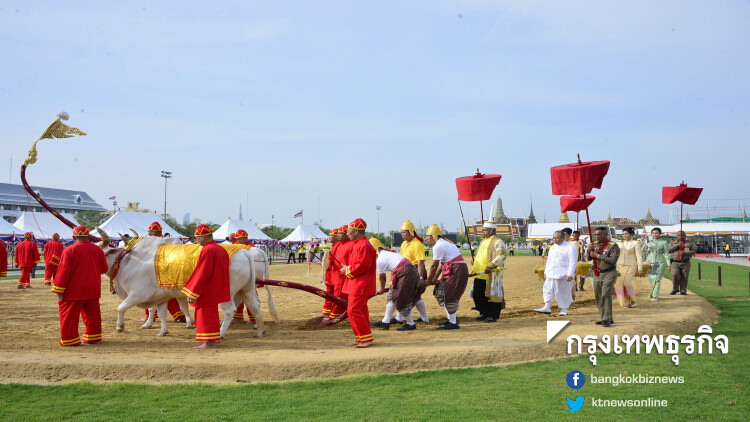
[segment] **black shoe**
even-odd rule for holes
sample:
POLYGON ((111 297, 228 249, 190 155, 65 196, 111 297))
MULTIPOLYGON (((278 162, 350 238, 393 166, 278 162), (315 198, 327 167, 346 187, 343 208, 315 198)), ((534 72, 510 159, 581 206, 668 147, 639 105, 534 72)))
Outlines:
POLYGON ((179 316, 176 320, 175 318, 175 322, 181 323, 185 323, 186 321, 186 317, 184 316, 180 317, 179 316))
POLYGON ((498 318, 492 317, 487 317, 485 321, 487 323, 493 323, 498 321, 498 318))
POLYGON ((484 315, 480 315, 475 318, 477 320, 481 320, 479 321, 487 319, 488 317, 484 315))
POLYGON ((403 324, 405 323, 405 319, 404 321, 398 321, 397 319, 393 318, 392 320, 391 318, 390 324, 403 324))
POLYGON ((457 322, 456 324, 455 324, 448 322, 447 323, 439 327, 438 328, 438 329, 443 330, 447 330, 458 329, 460 328, 457 322))
POLYGON ((441 323, 437 324, 440 326, 443 326, 449 323, 449 320, 447 319, 441 323))
POLYGON ((679 294, 683 295, 687 295, 688 294, 684 291, 679 294))
POLYGON ((478 309, 475 305, 475 307, 471 307, 471 310, 475 310, 478 311, 478 309))
POLYGON ((403 326, 396 329, 398 331, 405 331, 416 330, 417 328, 416 324, 412 325, 410 325, 407 323, 408 324, 404 324, 403 326))
POLYGON ((601 321, 596 321, 595 324, 600 325, 602 325, 604 321, 599 320, 601 321))
POLYGON ((418 322, 425 322, 421 317, 417 319, 416 318, 415 323, 418 322))
POLYGON ((371 326, 378 327, 389 331, 390 325, 389 323, 385 323, 381 321, 376 321, 378 322, 371 322, 371 326))
POLYGON ((676 295, 677 293, 677 291, 672 291, 671 290, 670 295, 676 295))
POLYGON ((605 327, 609 327, 612 323, 611 321, 602 321, 602 324, 601 325, 605 327))

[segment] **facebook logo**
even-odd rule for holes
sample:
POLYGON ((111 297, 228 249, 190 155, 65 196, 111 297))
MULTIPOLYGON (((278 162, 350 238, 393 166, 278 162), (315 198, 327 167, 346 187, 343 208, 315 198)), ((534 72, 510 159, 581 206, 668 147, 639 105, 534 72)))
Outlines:
POLYGON ((585 376, 581 371, 574 370, 569 373, 566 378, 567 385, 571 388, 576 390, 582 388, 585 383, 585 376))

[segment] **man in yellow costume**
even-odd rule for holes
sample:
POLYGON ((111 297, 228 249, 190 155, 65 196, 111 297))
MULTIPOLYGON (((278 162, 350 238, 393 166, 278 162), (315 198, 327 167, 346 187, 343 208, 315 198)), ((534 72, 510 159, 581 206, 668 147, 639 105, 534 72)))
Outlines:
MULTIPOLYGON (((427 275, 425 265, 426 253, 426 249, 421 238, 416 233, 416 229, 413 223, 409 219, 401 225, 401 235, 404 240, 401 245, 399 253, 411 262, 417 269, 421 280, 425 280, 427 275)), ((426 287, 421 287, 415 305, 420 315, 416 322, 429 322, 426 305, 421 296, 426 287)), ((396 308, 392 302, 388 302, 386 306, 386 317, 392 315, 396 308)), ((404 317, 399 313, 391 323, 403 323, 404 317)))
POLYGON ((496 224, 488 221, 483 224, 483 240, 478 247, 470 275, 474 277, 474 282, 472 290, 472 296, 479 315, 476 319, 490 323, 495 322, 499 319, 501 311, 505 306, 503 283, 504 264, 506 256, 505 244, 496 234, 496 224))

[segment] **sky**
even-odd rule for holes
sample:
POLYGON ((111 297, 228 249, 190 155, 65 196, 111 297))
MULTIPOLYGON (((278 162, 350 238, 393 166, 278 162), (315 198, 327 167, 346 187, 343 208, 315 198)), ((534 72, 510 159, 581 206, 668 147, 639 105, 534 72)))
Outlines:
MULTIPOLYGON (((374 231, 397 230, 406 219, 423 226, 435 223, 457 230, 461 220, 454 179, 477 172, 503 175, 491 199, 501 196, 506 216, 527 217, 531 203, 538 221, 556 222, 560 215, 559 197, 552 195, 549 167, 577 161, 610 160, 610 169, 590 209, 592 220, 622 216, 639 220, 648 209, 665 224, 677 220, 677 208, 661 204, 661 187, 681 183, 705 188, 698 204, 685 208, 691 218, 737 216, 750 205, 747 168, 750 145, 750 1, 461 1, 301 2, 196 1, 124 2, 71 1, 33 2, 1 0, 0 5, 0 182, 20 183, 20 165, 32 143, 63 109, 71 115, 68 124, 87 132, 87 136, 39 142, 39 160, 26 171, 31 185, 86 191, 105 208, 112 208, 109 196, 163 213, 165 189, 161 171, 172 171, 167 187, 167 212, 180 220, 184 215, 218 224, 241 213, 259 224, 296 225, 295 213, 304 209, 304 222, 334 227, 362 217, 374 231)), ((479 219, 479 203, 462 203, 466 218, 479 219)))

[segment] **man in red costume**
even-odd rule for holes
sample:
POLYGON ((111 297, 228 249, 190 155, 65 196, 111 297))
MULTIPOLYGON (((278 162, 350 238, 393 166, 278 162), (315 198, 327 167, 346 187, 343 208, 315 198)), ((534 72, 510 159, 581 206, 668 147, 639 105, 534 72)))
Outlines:
POLYGON ((54 233, 51 240, 46 243, 44 247, 45 273, 45 279, 44 286, 52 285, 52 281, 56 274, 60 261, 63 249, 63 245, 59 240, 59 233, 54 233))
POLYGON ((207 225, 201 224, 195 228, 195 236, 197 243, 202 246, 194 272, 181 292, 186 295, 190 304, 195 307, 195 321, 196 341, 203 342, 197 349, 211 349, 216 348, 217 343, 220 339, 220 323, 217 305, 230 300, 229 260, 229 256, 226 250, 213 240, 212 231, 207 225))
MULTIPOLYGON (((346 278, 342 271, 343 257, 348 254, 351 242, 347 235, 348 225, 343 225, 338 230, 337 237, 338 241, 332 248, 330 252, 332 269, 331 272, 332 278, 332 282, 334 289, 334 295, 347 301, 346 294, 342 292, 343 286, 346 278)), ((341 316, 346 309, 338 305, 334 304, 331 311, 330 316, 331 321, 341 316)))
MULTIPOLYGON (((323 268, 324 274, 323 280, 320 281, 325 284, 326 292, 330 294, 334 294, 334 286, 333 282, 334 276, 332 272, 334 267, 333 264, 333 260, 330 256, 331 251, 325 251, 321 259, 321 264, 323 268)), ((326 299, 324 303, 320 318, 329 318, 334 307, 334 303, 326 299)), ((329 234, 329 242, 334 246, 338 243, 338 228, 333 228, 329 234)))
POLYGON ((35 242, 32 241, 32 233, 27 231, 24 235, 24 240, 17 245, 16 248, 15 262, 16 266, 21 268, 21 274, 18 283, 18 289, 31 288, 30 283, 30 273, 35 264, 40 263, 40 258, 39 251, 35 242))
POLYGON ((372 245, 365 236, 366 222, 359 218, 349 224, 347 234, 351 242, 348 254, 342 257, 342 262, 344 266, 341 271, 346 277, 342 292, 347 294, 348 302, 347 312, 355 337, 355 342, 348 345, 360 348, 369 347, 373 341, 369 320, 368 299, 376 293, 376 265, 377 253, 372 245))
MULTIPOLYGON (((234 235, 235 240, 234 244, 243 245, 247 249, 253 248, 254 244, 248 240, 248 233, 243 229, 241 229, 232 235, 230 235, 230 240, 234 235)), ((235 313, 231 324, 244 323, 244 302, 240 302, 235 313)), ((252 313, 248 309, 248 323, 254 323, 255 319, 252 313)), ((265 287, 265 284, 256 284, 256 289, 265 287)), ((256 294, 257 296, 257 289, 256 294)))
MULTIPOLYGON (((179 306, 178 300, 174 298, 167 301, 167 307, 168 311, 173 317, 176 322, 185 322, 186 320, 185 316, 179 306)), ((162 230, 163 229, 159 222, 154 221, 150 224, 148 228, 148 236, 163 237, 162 230)), ((149 313, 149 309, 145 309, 145 317, 138 322, 144 322, 148 319, 149 313)), ((158 318, 157 314, 154 319, 158 318)))
POLYGON ((102 341, 101 332, 101 317, 99 301, 102 287, 101 275, 107 271, 108 266, 102 249, 89 241, 89 229, 84 226, 78 226, 73 229, 74 244, 63 251, 60 264, 51 291, 57 294, 58 299, 61 336, 60 345, 65 346, 78 346, 81 342, 78 329, 79 321, 81 315, 85 326, 83 341, 87 343, 97 343, 102 341))
POLYGON ((7 257, 7 247, 5 243, 0 238, 0 277, 6 277, 7 275, 7 266, 8 262, 7 257))

